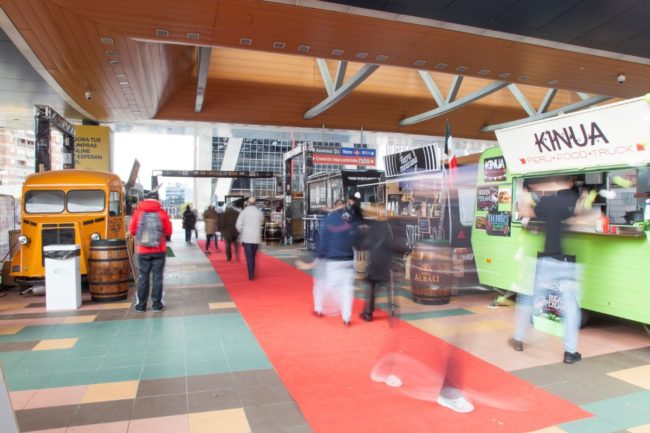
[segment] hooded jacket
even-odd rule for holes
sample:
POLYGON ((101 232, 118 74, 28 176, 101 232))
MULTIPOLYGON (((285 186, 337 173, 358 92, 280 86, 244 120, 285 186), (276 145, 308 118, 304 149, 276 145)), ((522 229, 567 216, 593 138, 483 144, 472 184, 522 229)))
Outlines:
POLYGON ((158 200, 152 199, 144 199, 139 205, 133 214, 129 228, 129 231, 132 236, 136 236, 138 227, 142 214, 146 212, 158 212, 162 227, 161 241, 158 247, 146 247, 137 245, 137 254, 143 254, 166 253, 166 238, 170 237, 172 233, 172 226, 167 213, 164 209, 162 209, 158 200))

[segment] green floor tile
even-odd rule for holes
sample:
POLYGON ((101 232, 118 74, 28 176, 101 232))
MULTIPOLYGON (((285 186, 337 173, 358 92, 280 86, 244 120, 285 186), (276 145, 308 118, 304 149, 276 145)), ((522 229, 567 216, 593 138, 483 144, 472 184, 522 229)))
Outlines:
POLYGON ((53 372, 48 379, 44 387, 55 387, 74 386, 83 385, 91 383, 95 375, 96 371, 77 371, 73 372, 53 372))
POLYGON ((185 352, 183 348, 179 350, 170 351, 152 352, 148 352, 145 356, 143 364, 145 366, 157 365, 166 364, 172 364, 185 362, 185 352))
POLYGON ((34 373, 25 375, 8 375, 6 378, 7 385, 9 391, 17 391, 33 389, 39 389, 44 387, 51 373, 34 373))
POLYGON ((113 356, 107 355, 99 367, 103 370, 118 368, 133 367, 142 367, 145 355, 143 352, 139 354, 134 354, 113 356))
POLYGON ((212 346, 191 350, 187 350, 185 355, 188 362, 191 361, 203 361, 218 360, 222 360, 226 358, 224 351, 218 346, 212 346))
POLYGON ((612 398, 588 404, 581 406, 586 410, 607 421, 625 429, 631 427, 641 426, 650 423, 650 390, 625 395, 620 397, 612 398))
POLYGON ((265 356, 258 356, 256 357, 228 357, 228 363, 232 372, 241 371, 264 369, 272 368, 271 364, 265 356))
POLYGON ((620 427, 601 418, 594 417, 586 419, 571 422, 559 425, 561 428, 568 433, 611 433, 619 431, 620 427))
POLYGON ((57 365, 57 371, 64 372, 79 371, 90 370, 95 371, 99 368, 103 361, 103 357, 92 357, 80 359, 67 358, 57 365))
POLYGON ((49 338, 49 334, 52 332, 53 328, 46 326, 27 326, 19 332, 11 337, 10 341, 36 341, 45 339, 49 338))
POLYGON ((225 353, 228 358, 256 357, 264 357, 265 354, 259 345, 255 344, 256 345, 224 345, 223 349, 225 353))
POLYGON ((186 375, 186 367, 184 362, 182 363, 167 364, 161 365, 149 366, 145 366, 143 369, 141 378, 143 380, 164 378, 177 377, 181 377, 186 375))
POLYGON ((79 347, 78 348, 76 344, 72 349, 67 350, 66 357, 71 358, 83 358, 104 356, 108 350, 107 346, 99 345, 101 346, 96 345, 84 347, 79 347))
POLYGON ((11 367, 22 359, 23 359, 27 352, 21 351, 19 352, 10 352, 0 353, 0 362, 5 370, 11 367))
POLYGON ((205 374, 224 373, 230 371, 229 365, 225 358, 221 359, 216 359, 204 361, 187 361, 187 375, 200 375, 205 374))
POLYGON ((92 383, 103 383, 136 380, 140 379, 142 370, 142 368, 138 366, 138 367, 117 368, 109 369, 100 369, 92 379, 92 383))

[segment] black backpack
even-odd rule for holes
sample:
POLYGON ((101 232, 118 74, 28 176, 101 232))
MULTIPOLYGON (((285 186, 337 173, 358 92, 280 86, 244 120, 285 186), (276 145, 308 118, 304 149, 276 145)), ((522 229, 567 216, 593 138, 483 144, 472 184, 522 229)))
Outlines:
POLYGON ((157 211, 155 212, 144 212, 141 216, 136 235, 136 240, 140 246, 152 248, 156 248, 160 246, 162 235, 162 225, 160 217, 157 211))

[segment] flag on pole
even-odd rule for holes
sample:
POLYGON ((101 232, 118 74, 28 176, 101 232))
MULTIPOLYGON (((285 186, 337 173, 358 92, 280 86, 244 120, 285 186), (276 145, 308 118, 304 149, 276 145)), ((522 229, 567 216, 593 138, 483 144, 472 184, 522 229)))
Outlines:
POLYGON ((445 154, 448 159, 448 168, 451 169, 457 167, 457 161, 453 147, 453 139, 449 122, 450 121, 446 120, 445 129, 445 143, 444 148, 445 154))

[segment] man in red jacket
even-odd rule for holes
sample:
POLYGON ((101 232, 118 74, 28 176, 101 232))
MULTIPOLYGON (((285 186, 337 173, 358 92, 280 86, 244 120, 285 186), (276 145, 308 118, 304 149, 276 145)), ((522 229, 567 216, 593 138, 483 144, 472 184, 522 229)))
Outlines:
POLYGON ((136 237, 137 253, 139 272, 135 310, 139 312, 145 312, 147 301, 149 296, 150 274, 152 274, 152 290, 151 295, 153 312, 159 312, 164 310, 163 297, 163 274, 166 252, 166 239, 172 235, 172 226, 166 211, 162 209, 158 200, 154 199, 144 199, 133 214, 129 229, 130 234, 136 237))

